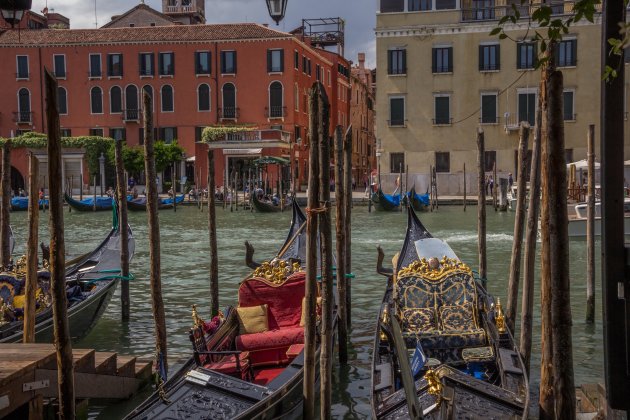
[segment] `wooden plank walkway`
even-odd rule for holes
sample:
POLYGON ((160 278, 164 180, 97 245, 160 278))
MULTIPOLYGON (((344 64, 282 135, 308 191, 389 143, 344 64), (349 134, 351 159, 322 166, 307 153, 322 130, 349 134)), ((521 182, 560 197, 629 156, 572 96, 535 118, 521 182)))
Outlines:
MULTIPOLYGON (((35 400, 48 397, 56 397, 57 390, 56 352, 53 344, 0 344, 0 419, 35 400)), ((97 398, 124 399, 128 398, 151 379, 152 361, 138 361, 136 357, 119 355, 107 352, 100 353, 92 349, 73 349, 73 359, 75 375, 75 394, 76 399, 97 398)))

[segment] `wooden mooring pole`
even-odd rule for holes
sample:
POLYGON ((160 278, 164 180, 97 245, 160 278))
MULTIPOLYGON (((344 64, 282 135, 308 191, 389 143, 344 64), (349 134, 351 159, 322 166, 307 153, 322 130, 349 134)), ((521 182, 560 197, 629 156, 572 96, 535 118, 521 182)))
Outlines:
POLYGON ((307 234, 306 255, 305 311, 306 315, 304 331, 305 341, 304 355, 303 406, 303 419, 310 420, 315 418, 315 386, 316 376, 315 372, 316 364, 315 356, 316 344, 316 310, 318 257, 318 218, 315 209, 318 204, 319 182, 318 174, 319 168, 319 155, 318 151, 320 115, 321 111, 319 92, 316 85, 309 92, 309 133, 310 137, 309 152, 309 168, 306 230, 307 234))
POLYGON ((336 278, 338 298, 338 314, 339 318, 338 325, 339 357, 339 361, 343 364, 347 363, 347 342, 348 336, 347 332, 346 307, 346 281, 345 258, 345 212, 346 208, 345 203, 344 164, 343 166, 344 156, 344 141, 341 126, 337 126, 335 132, 335 189, 336 211, 336 278))
POLYGON ((11 139, 7 139, 3 145, 2 156, 2 172, 0 184, 0 197, 2 205, 0 208, 0 265, 5 268, 9 266, 11 258, 10 239, 10 215, 11 193, 11 151, 12 143, 11 139))
POLYGON ((372 182, 371 163, 372 162, 368 161, 368 172, 367 187, 368 209, 368 213, 371 213, 372 209, 372 182))
POLYGON ((536 251, 540 210, 541 168, 541 105, 539 92, 538 110, 536 114, 536 128, 533 143, 530 171, 530 191, 527 218, 527 227, 525 243, 524 266, 520 336, 520 352, 523 358, 527 372, 530 373, 533 326, 534 293, 535 273, 536 251))
POLYGON ((129 238, 126 190, 125 176, 124 175, 125 170, 122 156, 123 150, 122 139, 115 141, 115 158, 116 180, 117 185, 116 192, 116 204, 118 208, 118 226, 120 238, 120 246, 121 272, 123 279, 121 283, 121 316, 123 321, 128 321, 130 317, 130 301, 129 274, 129 257, 128 236, 129 238))
POLYGON ((25 297, 24 316, 24 326, 23 343, 31 343, 35 342, 35 324, 36 302, 36 291, 38 287, 37 275, 38 263, 38 239, 39 217, 39 204, 38 189, 39 167, 38 161, 33 152, 29 152, 29 192, 28 215, 28 232, 27 249, 25 297))
POLYGON ((214 189, 215 189, 215 175, 214 150, 208 146, 207 159, 208 157, 208 189, 209 193, 208 198, 208 226, 209 234, 210 256, 210 309, 211 318, 215 316, 219 313, 219 291, 218 268, 217 230, 216 223, 216 213, 214 189))
MULTIPOLYGON (((344 201, 345 209, 344 214, 345 220, 344 224, 345 230, 345 254, 344 267, 346 276, 352 273, 351 231, 352 209, 353 205, 352 182, 352 154, 353 150, 352 127, 351 125, 345 133, 344 142, 344 182, 345 186, 344 193, 345 196, 344 201)), ((352 279, 348 277, 345 281, 346 289, 346 319, 347 331, 349 331, 352 324, 351 307, 352 309, 352 279)))
POLYGON ((318 210, 321 254, 321 283, 322 307, 320 362, 320 419, 331 419, 332 393, 332 363, 334 358, 333 337, 333 308, 335 304, 333 293, 333 256, 331 225, 330 196, 330 144, 329 129, 330 107, 328 98, 324 86, 318 83, 317 88, 320 98, 320 108, 318 133, 319 139, 319 206, 318 210))
POLYGON ((594 323, 595 317, 595 222, 595 156, 594 152, 595 144, 595 127, 592 123, 588 129, 587 144, 588 176, 587 215, 587 298, 586 323, 594 323))
POLYGON ((524 232, 526 188, 527 150, 529 141, 529 126, 526 122, 521 122, 519 137, 518 162, 517 197, 516 210, 510 269, 507 300, 506 315, 507 325, 513 333, 516 321, 516 310, 518 302, 518 294, 521 269, 521 255, 524 232))
POLYGON ((491 192, 492 196, 493 204, 495 211, 498 211, 498 201, 497 196, 499 185, 497 177, 496 159, 493 165, 493 179, 492 190, 491 192))
POLYGON ((50 226, 50 270, 53 314, 54 340, 57 356, 57 371, 59 402, 59 418, 63 420, 74 419, 75 413, 74 386, 74 372, 71 337, 67 313, 67 305, 65 270, 65 248, 63 206, 61 139, 57 99, 58 84, 51 72, 45 69, 46 114, 48 138, 48 163, 50 226))
POLYGON ((158 211, 158 193, 157 189, 153 129, 152 97, 145 91, 143 91, 144 119, 144 148, 146 183, 148 231, 150 264, 149 270, 153 317, 155 324, 156 350, 156 361, 155 365, 158 370, 168 371, 167 354, 167 343, 165 313, 162 295, 161 276, 160 233, 158 211))
POLYGON ((466 169, 466 165, 464 162, 463 167, 463 209, 465 213, 467 206, 467 188, 466 169))
POLYGON ((478 180, 478 244, 479 266, 479 275, 483 286, 486 287, 487 279, 487 266, 486 243, 486 195, 484 174, 485 162, 485 143, 484 132, 482 128, 478 128, 477 137, 478 156, 477 160, 478 180))

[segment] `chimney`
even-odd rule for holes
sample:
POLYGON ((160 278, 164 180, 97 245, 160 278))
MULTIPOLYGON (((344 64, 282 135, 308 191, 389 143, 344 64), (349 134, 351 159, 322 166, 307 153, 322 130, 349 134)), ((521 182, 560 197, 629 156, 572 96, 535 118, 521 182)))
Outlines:
POLYGON ((358 54, 359 68, 362 70, 366 69, 365 68, 365 53, 361 52, 359 53, 358 54))

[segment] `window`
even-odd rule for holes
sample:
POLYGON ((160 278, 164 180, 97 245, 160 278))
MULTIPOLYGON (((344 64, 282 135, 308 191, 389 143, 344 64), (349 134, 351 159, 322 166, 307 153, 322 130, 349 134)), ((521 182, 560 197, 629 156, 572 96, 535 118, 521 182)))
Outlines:
POLYGON ((116 54, 108 54, 108 58, 107 69, 109 77, 123 77, 123 58, 122 54, 114 53, 116 54))
POLYGON ((537 101, 536 97, 536 93, 522 92, 518 94, 518 122, 526 121, 533 127, 535 124, 535 116, 537 101))
POLYGON ((297 70, 299 70, 299 60, 300 62, 299 55, 299 54, 296 50, 294 53, 294 68, 297 70))
POLYGON ((118 86, 113 86, 110 90, 110 113, 113 114, 122 113, 122 89, 118 86))
POLYGON ((23 88, 18 91, 18 114, 16 119, 18 123, 31 123, 31 111, 30 94, 29 89, 23 88))
MULTIPOLYGON (((145 128, 141 127, 139 129, 139 144, 142 145, 145 143, 144 129, 145 128)), ((154 127, 152 135, 153 135, 153 139, 159 139, 158 131, 158 127, 154 127)))
POLYGON ((400 152, 398 153, 390 153, 390 173, 396 173, 405 172, 405 164, 404 153, 400 152))
POLYGON ((433 73, 449 73, 453 71, 453 51, 452 47, 434 47, 432 51, 433 55, 432 60, 433 73))
POLYGON ((58 87, 57 99, 57 103, 58 113, 63 115, 67 115, 68 113, 67 98, 67 92, 65 88, 63 87, 58 87))
POLYGON ((197 127, 195 127, 195 143, 200 143, 202 140, 203 135, 203 131, 205 128, 206 127, 199 126, 197 127))
POLYGON ((309 58, 307 61, 307 73, 310 77, 312 74, 311 60, 309 58))
POLYGON ((517 44, 517 69, 532 69, 536 67, 537 63, 537 50, 536 43, 530 42, 522 42, 517 44))
POLYGON ((275 50, 267 50, 267 70, 269 73, 276 72, 284 72, 284 50, 280 49, 275 50))
POLYGON ((66 68, 65 55, 54 55, 53 58, 54 70, 54 74, 56 78, 65 78, 66 76, 66 68))
POLYGON ((497 43, 492 45, 479 45, 479 71, 491 71, 500 69, 500 47, 497 43))
POLYGON ((283 97, 283 85, 279 82, 276 81, 270 84, 269 91, 269 118, 284 118, 283 97))
POLYGON ((91 114, 102 114, 103 110, 102 89, 96 86, 92 88, 90 92, 91 102, 91 114))
POLYGON ((211 111, 210 92, 210 88, 208 84, 201 84, 198 88, 198 111, 211 111))
POLYGON ((124 128, 110 128, 109 133, 109 137, 117 141, 121 141, 126 139, 126 132, 124 128))
POLYGON ((565 90, 563 93, 563 116, 565 121, 574 121, 576 118, 574 111, 574 90, 565 90))
POLYGON ((439 173, 446 173, 450 172, 450 152, 435 152, 435 171, 439 173))
POLYGON ((71 129, 65 128, 61 128, 60 131, 61 137, 70 137, 72 136, 71 131, 71 129))
POLYGON ((424 11, 431 10, 432 8, 432 0, 408 0, 408 11, 424 11))
POLYGON ((435 114, 434 125, 443 125, 451 123, 450 112, 450 96, 446 95, 440 95, 434 97, 435 105, 435 114))
POLYGON ((496 162, 496 151, 484 151, 484 171, 487 172, 492 172, 494 169, 496 162))
POLYGON ((294 109, 299 112, 299 102, 300 101, 299 88, 297 82, 294 87, 294 109))
POLYGON ((172 143, 177 140, 177 128, 175 127, 161 127, 159 130, 159 140, 161 140, 168 144, 172 143))
POLYGON ((556 55, 556 65, 559 67, 567 67, 576 66, 577 60, 577 39, 572 39, 568 40, 563 40, 557 44, 556 55))
POLYGON ((139 113, 138 90, 135 85, 128 85, 125 89, 125 112, 124 119, 131 121, 139 121, 139 113))
POLYGON ((307 59, 304 55, 302 58, 302 69, 303 73, 307 74, 307 59))
POLYGON ((223 85, 222 94, 223 107, 222 112, 222 118, 227 119, 236 119, 236 92, 235 85, 231 83, 227 83, 223 85))
POLYGON ((98 78, 102 77, 101 56, 101 54, 90 54, 89 57, 89 77, 92 78, 98 78))
POLYGON ((167 52, 165 53, 159 53, 159 76, 174 76, 174 52, 167 52))
POLYGON ((405 126, 405 97, 390 97, 390 117, 389 126, 405 126))
POLYGON ((321 67, 318 63, 316 66, 316 79, 317 81, 321 81, 321 67))
POLYGON ((456 7, 456 0, 436 0, 435 3, 435 9, 438 10, 455 9, 456 7))
POLYGON ((102 128, 90 128, 89 131, 89 136, 104 137, 104 129, 102 128))
POLYGON ((154 67, 154 53, 139 53, 139 72, 140 76, 154 76, 155 72, 154 67))
POLYGON ((573 149, 565 149, 565 163, 568 164, 574 162, 573 149))
MULTIPOLYGON (((147 93, 151 100, 152 108, 153 110, 155 107, 154 102, 153 87, 150 85, 144 85, 142 88, 142 94, 143 96, 145 92, 147 93)), ((143 105, 144 101, 143 97, 141 97, 141 104, 143 105)), ((144 106, 139 107, 141 108, 144 106)))
POLYGON ((28 79, 29 77, 29 67, 28 56, 22 55, 16 57, 17 63, 17 67, 16 78, 19 79, 28 79))
POLYGON ((403 12, 404 10, 404 1, 406 0, 380 0, 380 12, 382 13, 397 12, 403 12))
POLYGON ((221 51, 221 74, 236 74, 237 70, 237 58, 236 51, 221 51))
POLYGON ((402 74, 406 74, 406 49, 394 49, 388 51, 388 74, 393 75, 402 74))
POLYGON ((497 94, 493 93, 489 94, 481 94, 481 124, 494 124, 498 122, 497 109, 497 94))
POLYGON ((164 85, 161 89, 161 112, 174 112, 173 93, 173 88, 169 85, 164 85))
POLYGON ((206 51, 195 52, 195 67, 196 75, 211 75, 211 53, 206 51))

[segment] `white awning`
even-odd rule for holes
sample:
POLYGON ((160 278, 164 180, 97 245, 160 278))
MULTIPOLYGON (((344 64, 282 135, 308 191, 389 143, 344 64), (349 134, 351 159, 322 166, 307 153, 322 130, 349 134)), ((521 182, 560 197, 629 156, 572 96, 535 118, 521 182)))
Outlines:
POLYGON ((245 148, 241 149, 223 149, 223 154, 226 155, 260 155, 262 152, 262 148, 255 148, 257 149, 249 148, 245 148))
POLYGON ((196 157, 194 156, 190 157, 189 156, 186 160, 186 162, 194 162, 196 161, 196 157))

